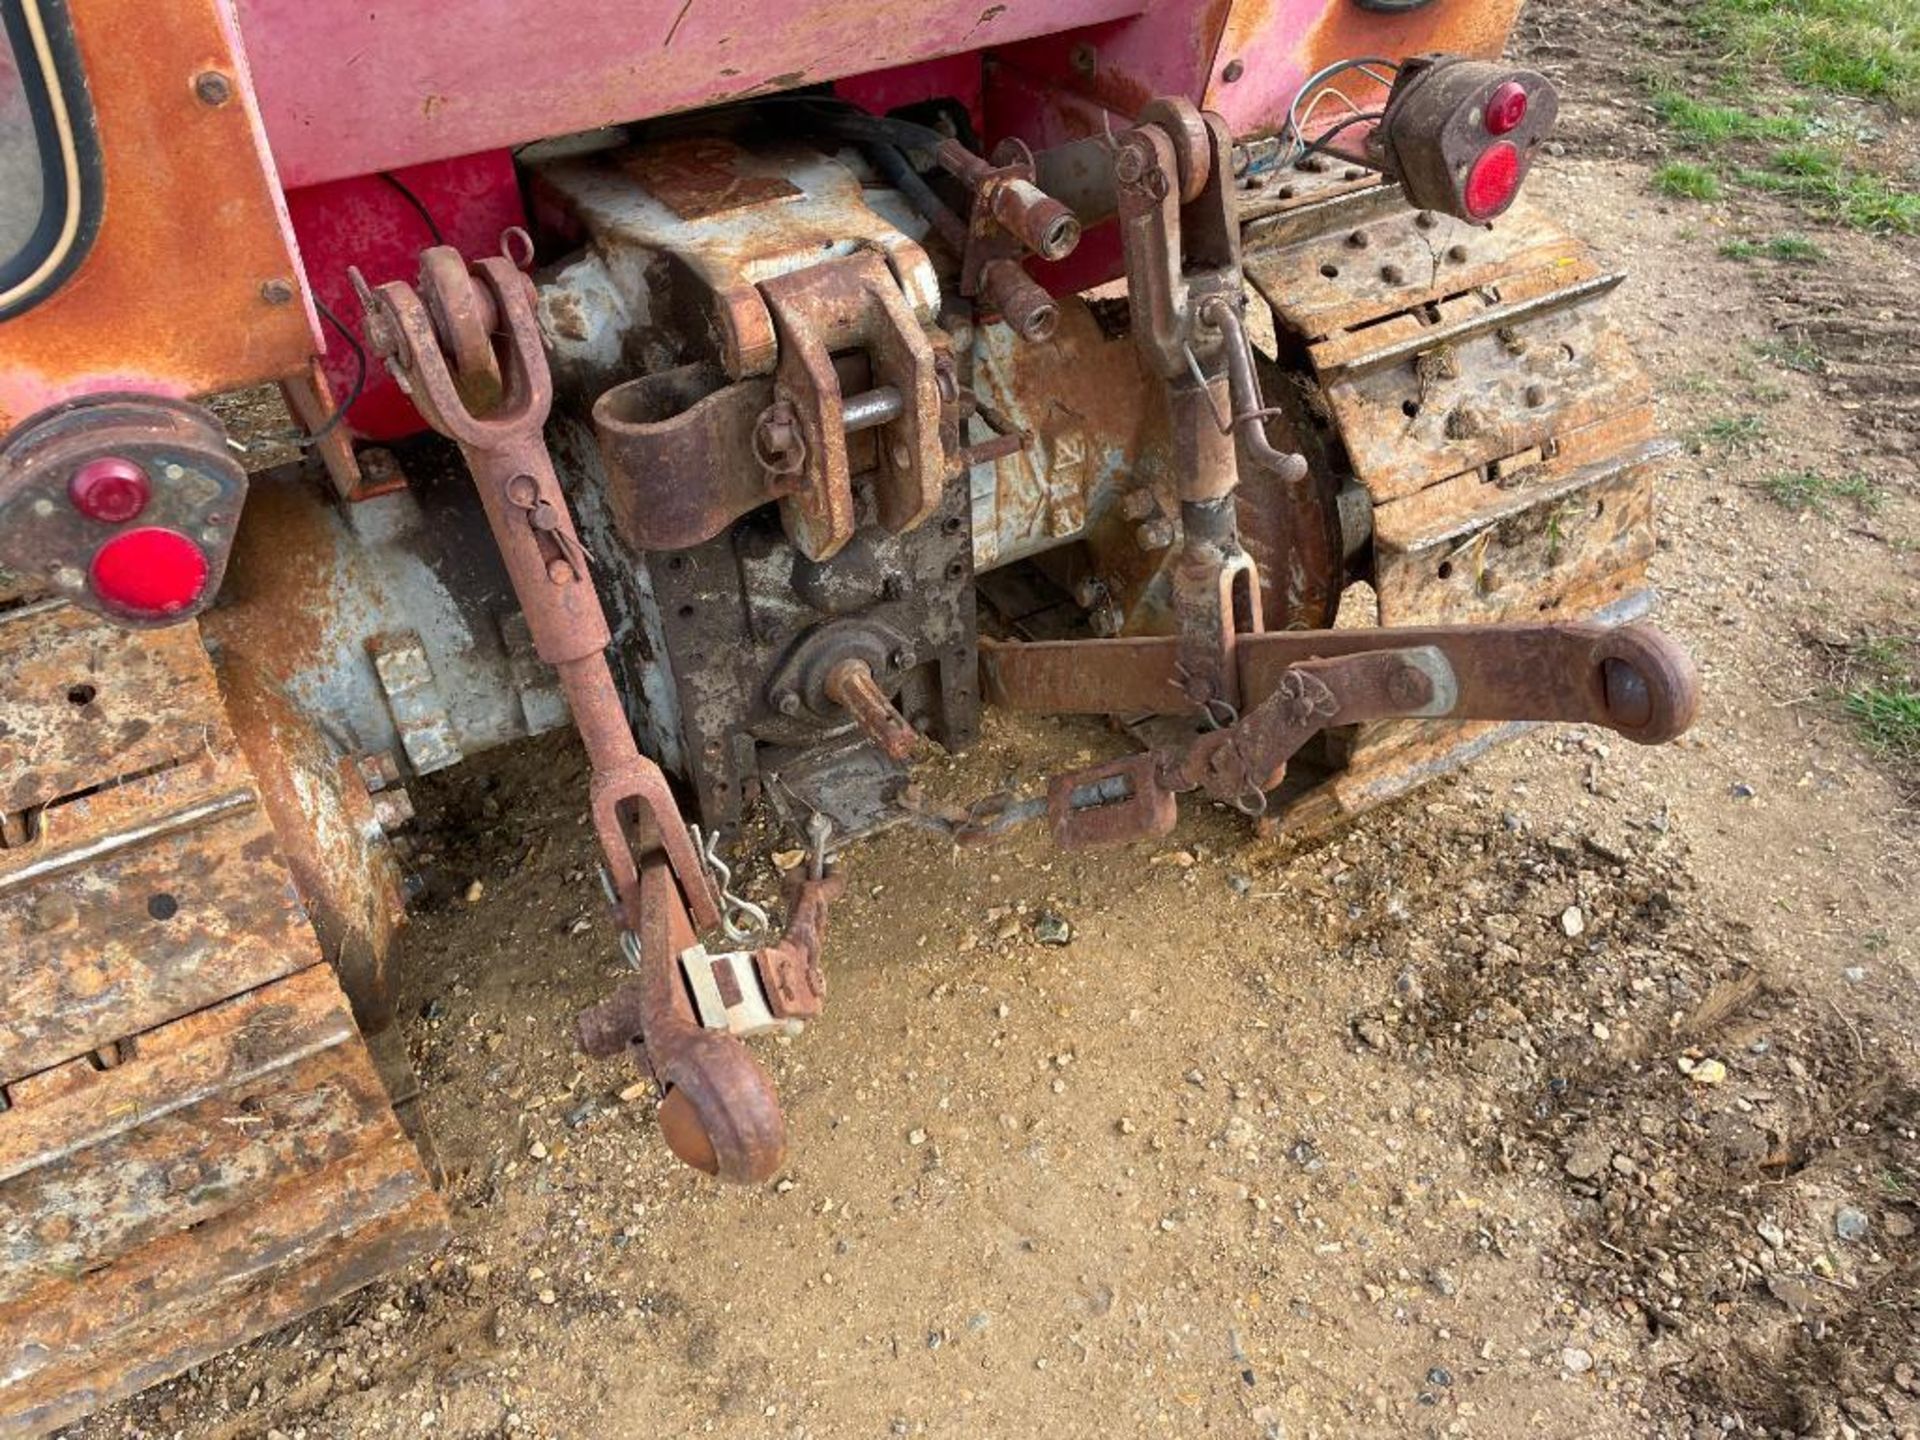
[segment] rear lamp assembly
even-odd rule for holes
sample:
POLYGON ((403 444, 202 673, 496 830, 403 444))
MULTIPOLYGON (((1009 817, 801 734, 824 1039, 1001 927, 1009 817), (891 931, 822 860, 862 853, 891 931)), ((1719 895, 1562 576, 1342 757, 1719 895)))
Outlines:
POLYGON ((23 423, 0 446, 0 568, 24 581, 24 590, 51 592, 132 629, 179 623, 204 609, 218 589, 247 485, 245 472, 230 453, 224 431, 210 412, 186 402, 153 396, 109 395, 81 398, 44 411, 23 423))
POLYGON ((1368 140, 1366 161, 1396 179, 1415 209, 1439 211, 1475 223, 1486 223, 1507 210, 1519 193, 1535 152, 1550 134, 1557 114, 1557 91, 1539 72, 1454 56, 1428 55, 1409 58, 1399 69, 1381 121, 1368 140))

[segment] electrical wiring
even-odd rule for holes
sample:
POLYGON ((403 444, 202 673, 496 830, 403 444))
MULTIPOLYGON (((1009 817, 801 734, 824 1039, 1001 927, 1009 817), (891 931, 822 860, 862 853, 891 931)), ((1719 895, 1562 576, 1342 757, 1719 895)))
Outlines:
POLYGON ((1366 111, 1349 116, 1330 127, 1301 148, 1293 158, 1295 164, 1325 149, 1336 136, 1358 124, 1369 121, 1378 121, 1384 118, 1384 111, 1366 111))
POLYGON ((314 304, 321 317, 333 327, 351 348, 355 362, 355 378, 346 396, 336 405, 332 414, 316 429, 306 433, 295 432, 274 438, 280 443, 288 443, 302 450, 318 445, 331 436, 345 421, 348 411, 364 392, 369 373, 369 360, 363 344, 347 325, 316 294, 314 304))
POLYGON ((436 245, 444 245, 446 241, 430 210, 413 190, 390 171, 381 171, 378 178, 395 191, 413 208, 422 220, 436 245))
POLYGON ((1343 60, 1324 67, 1307 78, 1289 105, 1282 139, 1289 147, 1284 163, 1293 163, 1324 148, 1325 142, 1362 119, 1378 119, 1383 111, 1362 111, 1347 94, 1328 84, 1336 77, 1350 73, 1359 74, 1390 91, 1400 65, 1390 59, 1375 56, 1343 60), (1345 103, 1354 113, 1310 142, 1303 127, 1329 92, 1345 103), (1305 114, 1300 111, 1303 101, 1307 102, 1305 114))

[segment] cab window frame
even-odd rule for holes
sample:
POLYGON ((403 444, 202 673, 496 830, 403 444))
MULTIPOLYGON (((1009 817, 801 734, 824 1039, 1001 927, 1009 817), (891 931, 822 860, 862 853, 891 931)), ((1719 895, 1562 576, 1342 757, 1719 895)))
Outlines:
POLYGON ((23 312, 60 288, 84 260, 99 230, 103 182, 94 115, 65 0, 0 0, 0 34, 9 45, 21 80, 32 137, 39 155, 42 187, 40 216, 22 247, 12 255, 0 256, 0 323, 23 312))

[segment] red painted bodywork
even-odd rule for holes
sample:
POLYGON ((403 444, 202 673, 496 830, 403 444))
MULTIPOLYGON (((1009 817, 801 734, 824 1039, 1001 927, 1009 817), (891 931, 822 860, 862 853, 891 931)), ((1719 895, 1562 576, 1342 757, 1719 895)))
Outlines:
MULTIPOLYGON (((286 199, 312 294, 358 336, 362 317, 346 271, 356 265, 371 285, 416 277, 421 250, 437 242, 420 209, 429 214, 442 239, 473 259, 500 253, 501 233, 525 221, 511 154, 505 150, 412 166, 391 172, 392 181, 374 174, 292 190, 286 199), (409 201, 401 186, 419 201, 419 208, 409 201)), ((364 392, 349 414, 354 432, 367 439, 390 440, 420 431, 423 421, 386 369, 376 361, 369 364, 364 392)), ((357 371, 354 355, 329 323, 323 365, 332 394, 343 398, 349 394, 357 371)))
MULTIPOLYGON (((943 98, 961 103, 987 146, 1011 134, 1039 147, 1123 126, 1152 95, 1182 95, 1221 113, 1241 136, 1274 131, 1305 75, 1334 59, 1435 50, 1497 54, 1521 0, 1435 0, 1413 13, 1383 14, 1348 0, 780 0, 380 0, 185 0, 163 8, 111 0, 70 0, 101 123, 111 197, 98 246, 63 291, 0 329, 0 428, 68 395, 111 387, 183 395, 297 374, 317 332, 333 392, 344 395, 354 381, 353 353, 302 304, 262 304, 262 285, 289 270, 294 236, 310 293, 357 328, 345 266, 357 263, 374 283, 411 274, 431 235, 417 211, 380 173, 392 170, 420 199, 447 240, 472 256, 496 253, 501 230, 522 218, 510 147, 561 134, 832 81, 838 93, 877 113, 943 98), (209 63, 235 76, 236 102, 211 113, 191 101, 191 78, 209 63)), ((418 429, 418 417, 377 366, 352 414, 355 432, 384 440, 418 429)), ((1095 285, 1115 274, 1115 250, 1096 229, 1066 266, 1035 268, 1057 290, 1095 285)))
POLYGON ((289 184, 299 186, 522 143, 538 138, 680 111, 982 49, 1139 13, 1149 0, 668 0, 484 0, 460 5, 414 0, 236 0, 277 162, 289 184))

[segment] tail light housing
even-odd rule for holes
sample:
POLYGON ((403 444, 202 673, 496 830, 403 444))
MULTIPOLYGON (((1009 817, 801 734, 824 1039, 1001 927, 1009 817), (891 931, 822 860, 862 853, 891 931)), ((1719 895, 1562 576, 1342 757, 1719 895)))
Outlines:
POLYGON ((28 589, 57 593, 124 626, 140 628, 178 623, 202 611, 217 592, 246 490, 246 475, 229 450, 223 428, 207 410, 185 402, 153 396, 111 395, 82 398, 44 411, 19 426, 0 446, 0 566, 26 580, 28 589))
POLYGON ((1557 113, 1557 91, 1539 72, 1454 56, 1425 55, 1403 62, 1370 146, 1377 164, 1399 181, 1411 205, 1477 223, 1490 221, 1508 208, 1519 193, 1535 153, 1551 132, 1557 113))

